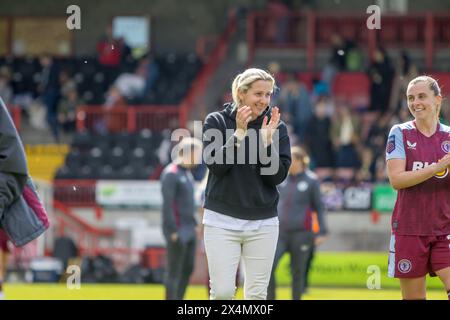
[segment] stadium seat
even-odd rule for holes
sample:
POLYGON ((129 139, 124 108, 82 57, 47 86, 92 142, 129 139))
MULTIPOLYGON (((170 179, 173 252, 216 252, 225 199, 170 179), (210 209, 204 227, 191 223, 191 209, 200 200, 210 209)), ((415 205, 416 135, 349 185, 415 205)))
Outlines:
POLYGON ((310 92, 313 89, 314 79, 320 79, 320 74, 316 72, 299 72, 297 76, 297 79, 305 85, 310 92))
POLYGON ((398 42, 397 26, 394 22, 390 21, 383 21, 383 25, 382 29, 379 30, 379 41, 385 45, 388 45, 397 44, 398 42))
POLYGON ((83 154, 80 151, 76 150, 71 150, 67 155, 65 161, 65 165, 69 167, 70 168, 76 168, 84 164, 83 154))
POLYGON ((332 91, 337 100, 342 100, 349 104, 356 109, 363 109, 367 108, 370 100, 370 84, 368 76, 364 73, 354 72, 349 72, 347 73, 341 73, 337 74, 333 84, 333 88, 332 91))
POLYGON ((57 171, 55 175, 55 179, 76 179, 79 177, 78 173, 72 170, 72 169, 65 165, 62 165, 57 171))
POLYGON ((99 179, 114 179, 115 177, 114 170, 112 166, 108 164, 107 164, 105 165, 104 165, 100 168, 99 175, 98 174, 99 179))
POLYGON ((440 86, 443 96, 447 96, 447 98, 450 94, 450 73, 435 72, 428 74, 439 82, 438 83, 440 86))
POLYGON ((81 151, 90 149, 92 142, 92 136, 89 132, 85 131, 86 132, 76 132, 73 137, 72 144, 72 148, 75 148, 81 151))
POLYGON ((125 154, 125 150, 122 148, 118 146, 117 146, 112 149, 112 150, 109 156, 108 157, 107 161, 114 169, 118 169, 124 166, 128 161, 129 154, 125 154))
POLYGON ((407 21, 401 25, 401 31, 402 41, 405 46, 412 46, 417 45, 423 43, 423 29, 417 20, 409 20, 411 21, 407 21))

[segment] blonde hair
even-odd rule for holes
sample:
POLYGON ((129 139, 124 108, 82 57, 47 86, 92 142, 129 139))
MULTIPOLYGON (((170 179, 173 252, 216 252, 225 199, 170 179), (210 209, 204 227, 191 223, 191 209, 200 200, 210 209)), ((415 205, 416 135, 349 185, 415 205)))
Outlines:
POLYGON ((176 156, 177 159, 181 158, 185 155, 187 154, 191 154, 191 152, 201 151, 202 149, 202 143, 199 139, 192 137, 184 137, 174 148, 176 156))
POLYGON ((246 93, 254 82, 259 80, 270 81, 273 87, 275 84, 275 80, 272 75, 265 71, 261 69, 254 68, 250 68, 245 70, 244 72, 236 76, 232 84, 232 94, 233 100, 235 104, 235 107, 239 107, 241 102, 238 95, 239 91, 246 93))
MULTIPOLYGON (((422 75, 415 78, 410 81, 408 85, 408 89, 411 85, 415 85, 419 82, 423 82, 427 83, 430 90, 433 91, 434 95, 442 97, 441 90, 441 89, 436 79, 426 75, 422 75)), ((439 119, 439 117, 442 103, 438 105, 437 110, 437 115, 439 119)))
POLYGON ((306 169, 308 167, 310 163, 310 159, 307 153, 302 147, 299 146, 295 146, 291 148, 291 154, 295 159, 300 161, 306 169))

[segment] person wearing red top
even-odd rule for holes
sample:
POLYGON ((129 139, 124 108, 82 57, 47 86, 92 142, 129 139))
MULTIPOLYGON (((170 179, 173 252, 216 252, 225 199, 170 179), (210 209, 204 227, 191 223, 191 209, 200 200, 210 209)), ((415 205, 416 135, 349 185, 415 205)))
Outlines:
POLYGON ((443 283, 449 295, 450 291, 450 145, 450 127, 440 123, 439 117, 442 101, 441 90, 436 80, 428 76, 420 76, 410 81, 407 90, 407 103, 414 120, 393 126, 389 134, 386 149, 387 173, 392 186, 398 193, 391 221, 392 232, 388 268, 389 276, 399 278, 403 299, 426 299, 426 274, 437 275, 443 283))
POLYGON ((118 40, 114 39, 113 35, 112 26, 107 26, 105 34, 98 42, 96 48, 98 56, 98 61, 102 69, 105 78, 104 83, 105 89, 109 88, 109 87, 114 81, 117 77, 120 70, 120 66, 122 58, 122 46, 118 40))

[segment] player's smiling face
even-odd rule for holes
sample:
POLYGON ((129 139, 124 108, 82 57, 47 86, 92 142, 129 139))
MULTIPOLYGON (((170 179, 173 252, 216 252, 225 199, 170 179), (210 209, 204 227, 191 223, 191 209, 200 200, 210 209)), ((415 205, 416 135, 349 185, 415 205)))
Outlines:
POLYGON ((429 88, 429 84, 424 81, 420 81, 416 83, 408 86, 407 93, 407 97, 408 107, 412 115, 417 119, 424 119, 436 116, 437 110, 440 103, 441 96, 435 96, 434 92, 429 88))
POLYGON ((253 82, 249 89, 244 93, 240 92, 239 96, 242 102, 240 106, 250 106, 252 113, 252 120, 256 119, 256 118, 262 114, 262 113, 270 103, 270 101, 273 89, 272 82, 264 80, 258 80, 253 82))

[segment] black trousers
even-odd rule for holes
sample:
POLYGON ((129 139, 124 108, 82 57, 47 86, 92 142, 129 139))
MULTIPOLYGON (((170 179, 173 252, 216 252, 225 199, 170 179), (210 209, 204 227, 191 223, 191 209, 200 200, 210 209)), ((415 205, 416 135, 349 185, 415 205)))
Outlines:
POLYGON ((182 300, 184 296, 189 280, 194 268, 196 249, 196 240, 195 237, 188 241, 180 241, 180 239, 174 242, 169 240, 167 242, 167 266, 165 279, 166 295, 166 300, 182 300))
POLYGON ((301 296, 304 291, 306 279, 306 270, 313 245, 314 235, 311 231, 284 231, 280 230, 280 232, 271 275, 268 291, 267 300, 276 300, 276 293, 275 295, 276 286, 275 271, 280 260, 284 253, 289 252, 291 261, 290 264, 292 279, 292 299, 297 300, 301 299, 301 296))

